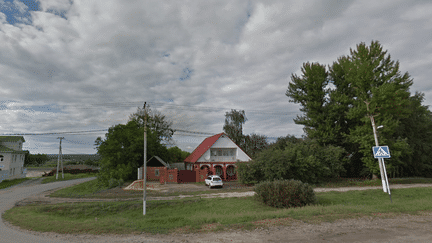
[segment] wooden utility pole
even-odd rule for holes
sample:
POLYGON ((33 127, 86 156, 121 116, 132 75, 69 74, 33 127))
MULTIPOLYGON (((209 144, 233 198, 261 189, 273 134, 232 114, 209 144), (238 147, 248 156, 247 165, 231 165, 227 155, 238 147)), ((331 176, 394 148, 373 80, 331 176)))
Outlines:
POLYGON ((146 215, 146 170, 147 172, 146 166, 147 148, 146 150, 147 145, 146 132, 147 114, 146 109, 146 101, 144 104, 144 157, 144 162, 143 169, 144 167, 143 176, 143 215, 146 215))
POLYGON ((61 160, 62 172, 62 177, 64 180, 63 165, 62 158, 61 143, 62 139, 64 139, 64 137, 59 137, 56 139, 60 139, 59 152, 57 167, 56 174, 56 180, 58 179, 58 175, 59 167, 60 160, 61 160))

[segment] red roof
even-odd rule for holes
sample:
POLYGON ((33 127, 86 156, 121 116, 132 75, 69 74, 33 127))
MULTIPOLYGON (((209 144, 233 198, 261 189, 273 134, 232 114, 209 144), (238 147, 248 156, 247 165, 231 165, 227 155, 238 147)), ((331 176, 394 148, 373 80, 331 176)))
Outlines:
POLYGON ((220 133, 207 138, 184 160, 184 162, 188 162, 195 163, 211 146, 225 133, 220 133))

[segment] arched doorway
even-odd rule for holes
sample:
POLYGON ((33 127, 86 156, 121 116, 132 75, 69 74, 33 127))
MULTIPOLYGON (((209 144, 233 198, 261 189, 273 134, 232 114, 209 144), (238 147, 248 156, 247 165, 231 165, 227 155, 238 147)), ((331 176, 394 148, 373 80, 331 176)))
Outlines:
POLYGON ((202 167, 199 169, 204 170, 206 171, 206 175, 205 175, 207 178, 208 174, 209 176, 211 171, 209 166, 207 165, 202 165, 204 166, 200 166, 202 167))
POLYGON ((235 167, 233 165, 229 165, 227 166, 226 175, 227 173, 226 179, 227 181, 236 180, 237 180, 237 177, 235 167))
POLYGON ((225 177, 223 174, 223 169, 220 165, 216 165, 218 166, 215 166, 215 174, 222 178, 223 180, 225 177))

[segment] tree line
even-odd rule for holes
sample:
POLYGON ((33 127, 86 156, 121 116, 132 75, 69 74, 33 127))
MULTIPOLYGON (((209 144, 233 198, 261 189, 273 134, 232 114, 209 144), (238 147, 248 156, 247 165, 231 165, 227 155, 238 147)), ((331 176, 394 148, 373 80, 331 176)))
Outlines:
POLYGON ((390 147, 391 159, 385 159, 388 174, 400 176, 413 176, 432 177, 432 114, 428 107, 422 104, 425 94, 418 92, 412 95, 409 90, 414 81, 407 72, 402 74, 399 69, 399 61, 393 61, 378 41, 372 41, 368 47, 365 43, 358 44, 356 50, 350 49, 350 55, 339 57, 333 64, 328 66, 318 63, 303 63, 300 76, 293 73, 286 94, 290 102, 300 104, 302 115, 295 118, 295 123, 304 126, 305 138, 300 140, 290 136, 279 138, 277 142, 269 146, 257 155, 251 163, 238 165, 239 175, 244 182, 256 180, 275 179, 289 179, 293 178, 313 183, 333 177, 377 177, 380 172, 378 163, 372 153, 372 146, 375 146, 374 136, 371 123, 373 118, 377 125, 383 125, 378 131, 379 145, 386 145, 390 147))
POLYGON ((130 115, 127 124, 120 124, 110 127, 103 140, 100 136, 94 141, 98 151, 97 154, 101 156, 99 163, 100 169, 98 175, 98 180, 101 184, 108 185, 120 184, 126 180, 137 180, 137 169, 143 165, 144 161, 144 121, 147 120, 147 128, 146 132, 147 142, 147 160, 153 156, 157 156, 167 163, 171 163, 182 162, 190 153, 182 150, 176 146, 169 148, 166 147, 166 142, 170 142, 175 131, 172 127, 172 121, 167 120, 166 116, 157 111, 153 111, 149 106, 140 108, 136 112, 130 115))
MULTIPOLYGON (((380 172, 377 160, 373 157, 372 148, 375 144, 371 121, 373 117, 376 124, 384 127, 378 130, 379 144, 389 146, 392 158, 385 160, 388 173, 399 176, 432 176, 432 114, 427 106, 423 105, 424 93, 417 92, 412 95, 409 90, 414 82, 407 71, 402 74, 399 69, 399 61, 393 61, 378 41, 372 41, 369 46, 364 43, 358 44, 355 50, 350 49, 350 55, 340 57, 330 65, 306 62, 302 66, 300 75, 292 74, 291 80, 285 93, 290 102, 300 104, 302 114, 294 119, 295 123, 302 126, 306 135, 301 139, 290 135, 279 137, 275 143, 268 143, 266 136, 254 133, 247 135, 243 135, 243 125, 247 120, 245 112, 234 110, 226 112, 223 130, 252 160, 248 163, 237 163, 237 170, 240 181, 245 182, 278 179, 297 179, 305 182, 316 183, 339 177, 377 177, 380 172)), ((138 111, 130 116, 127 124, 119 124, 110 128, 103 141, 99 136, 95 142, 101 159, 98 179, 106 183, 110 180, 133 180, 137 178, 136 169, 143 164, 143 145, 144 119, 147 119, 147 158, 156 155, 168 162, 181 162, 190 154, 176 147, 167 149, 165 143, 171 141, 174 131, 172 123, 162 114, 149 108, 138 108, 138 111)))

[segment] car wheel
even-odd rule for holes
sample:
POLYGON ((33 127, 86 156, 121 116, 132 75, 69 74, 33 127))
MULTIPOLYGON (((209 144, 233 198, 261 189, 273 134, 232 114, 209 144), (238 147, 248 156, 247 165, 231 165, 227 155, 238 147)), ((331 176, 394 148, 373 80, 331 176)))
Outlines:
POLYGON ((209 183, 209 189, 213 188, 212 187, 209 183))

